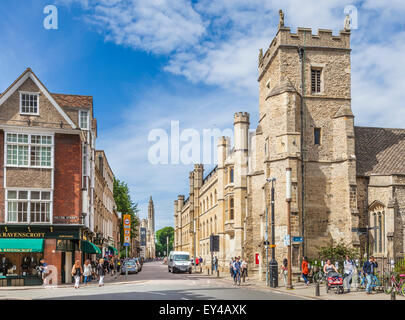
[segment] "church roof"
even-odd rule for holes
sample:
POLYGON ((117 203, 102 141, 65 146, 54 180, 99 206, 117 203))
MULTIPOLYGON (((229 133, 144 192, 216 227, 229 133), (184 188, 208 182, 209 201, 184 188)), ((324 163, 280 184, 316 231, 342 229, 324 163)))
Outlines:
POLYGON ((392 129, 384 128, 362 127, 355 127, 355 139, 357 164, 356 164, 358 176, 368 176, 372 174, 385 174, 389 175, 394 174, 405 174, 405 129, 392 129))

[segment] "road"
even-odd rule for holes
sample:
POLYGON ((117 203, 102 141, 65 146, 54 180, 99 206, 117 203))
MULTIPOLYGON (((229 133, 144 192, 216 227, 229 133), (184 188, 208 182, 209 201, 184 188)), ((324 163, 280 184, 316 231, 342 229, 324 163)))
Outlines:
MULTIPOLYGON (((72 287, 62 288, 41 288, 25 290, 2 290, 0 293, 0 299, 19 299, 74 300, 78 299, 83 300, 302 300, 302 298, 286 294, 255 288, 247 283, 236 286, 226 281, 214 278, 206 275, 194 274, 173 274, 168 272, 167 267, 160 262, 145 263, 141 272, 133 275, 129 275, 125 283, 107 283, 104 287, 100 287, 93 285, 76 289, 72 287)), ((121 276, 123 281, 125 276, 121 276)))

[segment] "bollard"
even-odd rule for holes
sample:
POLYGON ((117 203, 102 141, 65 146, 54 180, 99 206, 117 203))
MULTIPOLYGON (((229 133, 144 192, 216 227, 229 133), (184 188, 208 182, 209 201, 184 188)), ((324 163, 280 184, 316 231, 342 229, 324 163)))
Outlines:
POLYGON ((320 287, 319 282, 316 282, 315 293, 316 296, 320 296, 320 287))
POLYGON ((243 282, 245 282, 246 275, 244 271, 243 274, 243 282))
POLYGON ((217 270, 217 277, 219 277, 219 270, 217 270))
POLYGON ((202 273, 202 266, 200 266, 200 273, 202 273))
POLYGON ((300 276, 298 276, 298 282, 300 282, 300 276))
POLYGON ((396 296, 394 288, 391 293, 391 300, 396 300, 396 296))

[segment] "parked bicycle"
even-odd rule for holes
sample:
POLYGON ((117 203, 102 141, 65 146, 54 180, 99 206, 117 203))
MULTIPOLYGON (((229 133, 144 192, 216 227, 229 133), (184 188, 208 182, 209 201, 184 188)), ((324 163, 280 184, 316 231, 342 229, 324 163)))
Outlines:
POLYGON ((322 284, 324 283, 326 278, 324 273, 323 272, 321 268, 320 267, 318 271, 314 273, 313 278, 314 283, 318 283, 322 284))
POLYGON ((400 279, 398 283, 396 280, 396 278, 392 273, 390 280, 386 282, 385 286, 384 291, 386 294, 391 294, 392 290, 393 291, 402 295, 405 295, 405 275, 403 274, 399 275, 400 279))

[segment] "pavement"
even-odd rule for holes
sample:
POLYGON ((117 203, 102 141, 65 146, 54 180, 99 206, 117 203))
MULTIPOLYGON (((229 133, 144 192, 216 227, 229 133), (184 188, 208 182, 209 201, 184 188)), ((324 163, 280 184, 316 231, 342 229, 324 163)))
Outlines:
MULTIPOLYGON (((392 296, 381 293, 375 293, 368 295, 363 291, 347 293, 339 295, 334 293, 327 294, 324 284, 320 286, 320 296, 315 296, 315 285, 306 286, 303 282, 293 282, 294 289, 288 290, 284 287, 272 288, 266 287, 262 282, 252 278, 247 278, 246 282, 242 282, 240 286, 236 286, 228 273, 221 273, 219 277, 202 273, 175 273, 169 273, 166 265, 161 262, 150 262, 144 264, 141 273, 128 275, 127 280, 123 274, 117 280, 110 276, 105 276, 105 287, 99 287, 96 281, 86 286, 81 285, 80 289, 74 289, 72 284, 49 287, 0 287, 0 300, 30 300, 34 299, 57 300, 175 300, 390 300, 392 296)), ((405 297, 397 295, 397 300, 405 300, 405 297)))
POLYGON ((308 299, 279 292, 271 292, 268 290, 260 288, 253 288, 246 286, 236 286, 232 283, 217 280, 209 276, 201 274, 175 273, 177 274, 169 273, 167 267, 160 262, 152 262, 150 263, 145 263, 141 272, 137 274, 131 275, 126 279, 115 280, 111 279, 105 282, 105 286, 99 287, 95 284, 86 286, 82 286, 78 289, 74 289, 73 285, 43 288, 44 287, 32 287, 28 289, 12 289, 0 291, 0 299, 7 300, 127 300, 229 300, 304 300, 308 299))
MULTIPOLYGON (((310 284, 307 286, 304 282, 293 282, 293 289, 287 289, 283 284, 281 279, 279 279, 279 288, 271 288, 265 285, 264 282, 254 278, 247 278, 245 283, 242 282, 240 286, 254 288, 258 289, 259 288, 273 292, 284 293, 293 296, 317 300, 391 300, 391 295, 388 295, 383 292, 374 292, 370 295, 367 295, 364 289, 357 290, 352 288, 350 293, 346 292, 343 294, 337 294, 332 290, 327 294, 325 284, 320 284, 320 295, 316 297, 316 284, 310 284)), ((207 276, 216 278, 222 282, 233 283, 233 280, 228 273, 226 274, 220 274, 219 278, 215 275, 207 276)), ((396 300, 405 300, 405 297, 400 295, 396 295, 396 300)))

